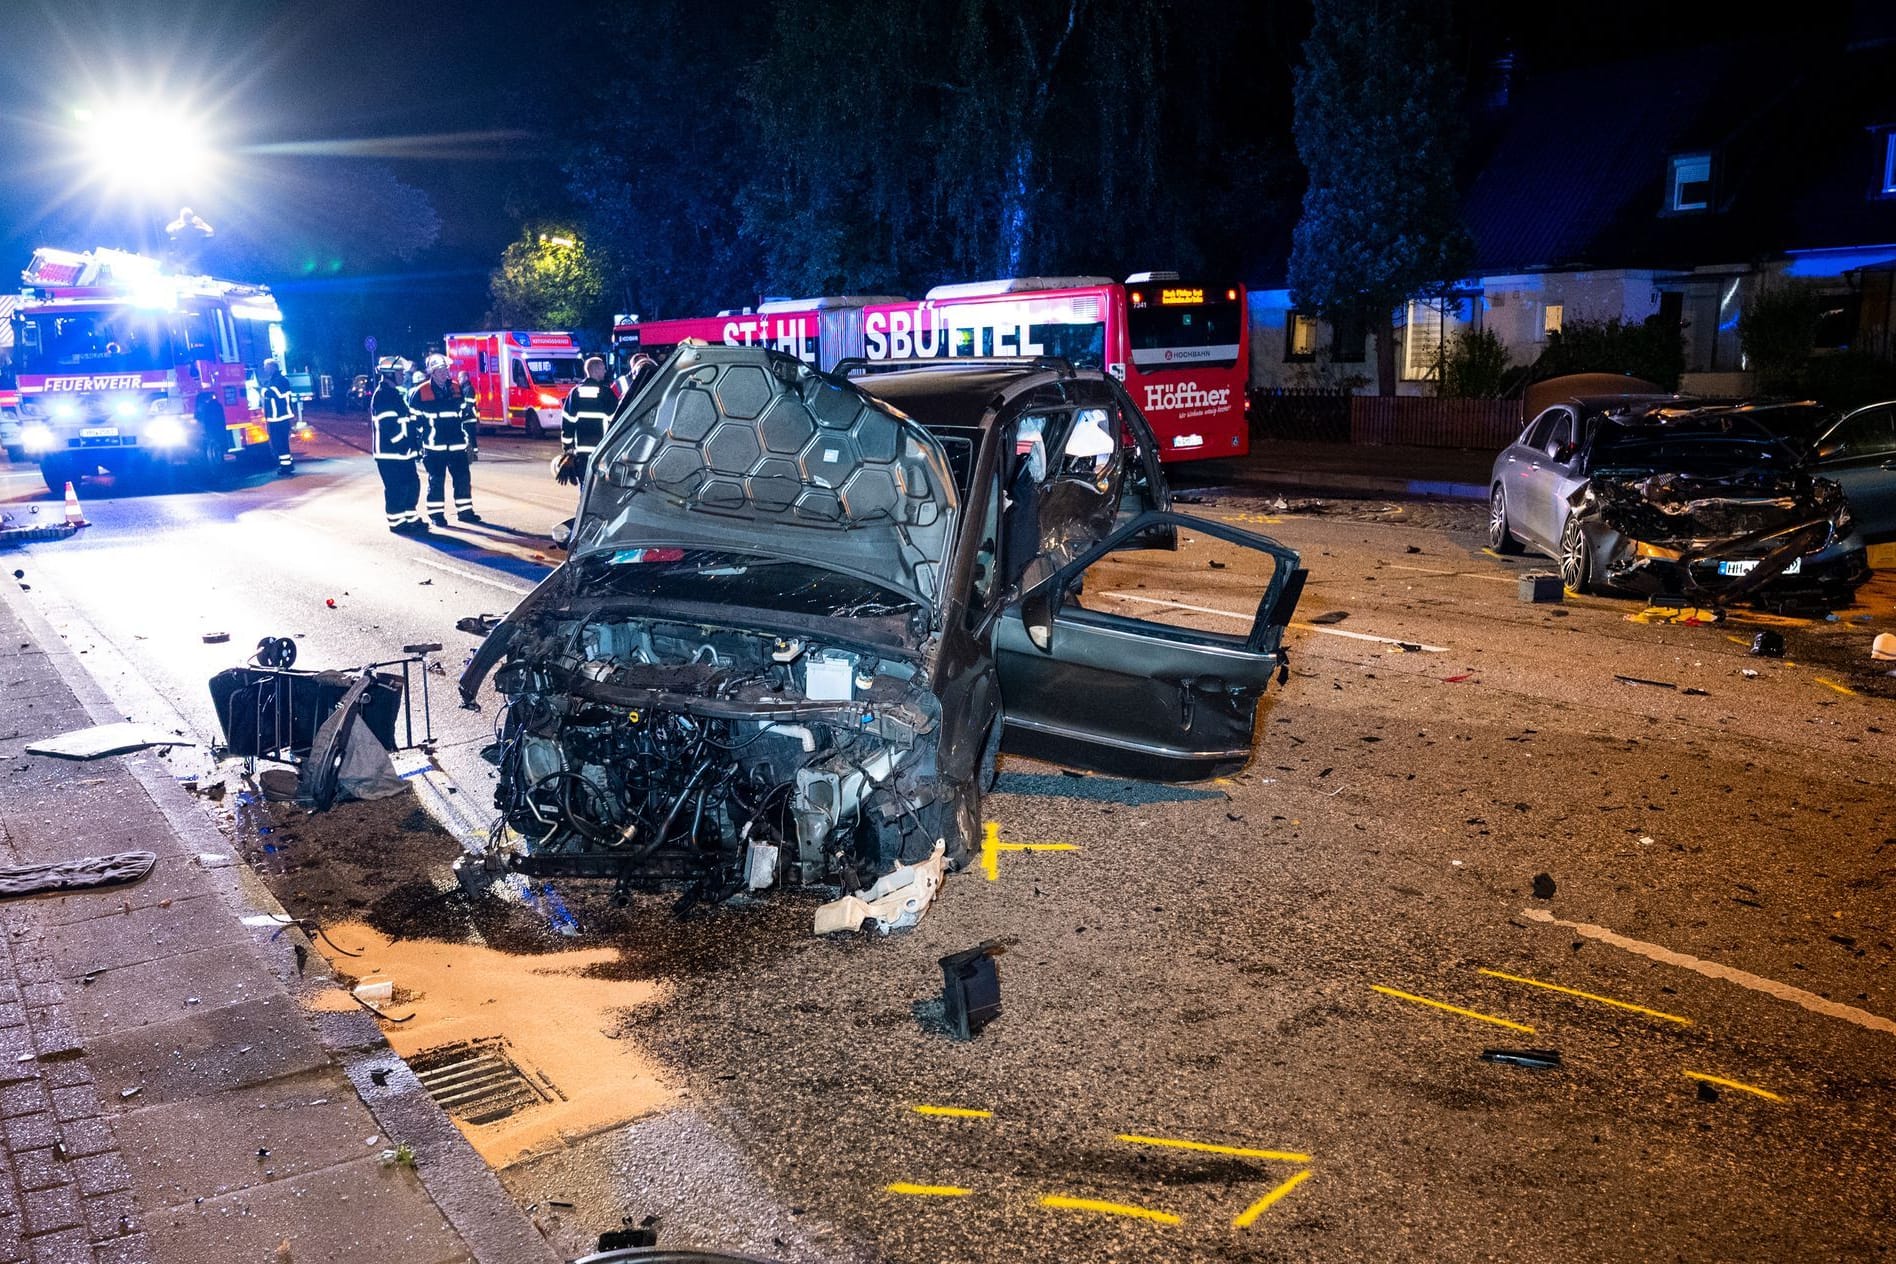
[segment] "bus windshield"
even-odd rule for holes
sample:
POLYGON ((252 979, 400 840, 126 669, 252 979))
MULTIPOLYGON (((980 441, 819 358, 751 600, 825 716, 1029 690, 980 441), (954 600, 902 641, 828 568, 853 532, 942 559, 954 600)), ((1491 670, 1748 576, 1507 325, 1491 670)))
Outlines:
POLYGON ((1235 364, 1239 355, 1241 307, 1237 300, 1218 298, 1191 304, 1174 305, 1150 304, 1131 306, 1128 313, 1128 329, 1134 363, 1141 368, 1223 366, 1235 364))
POLYGON ((41 374, 121 372, 159 370, 171 367, 171 333, 167 316, 124 306, 87 311, 43 312, 25 315, 19 322, 17 337, 18 372, 41 374))

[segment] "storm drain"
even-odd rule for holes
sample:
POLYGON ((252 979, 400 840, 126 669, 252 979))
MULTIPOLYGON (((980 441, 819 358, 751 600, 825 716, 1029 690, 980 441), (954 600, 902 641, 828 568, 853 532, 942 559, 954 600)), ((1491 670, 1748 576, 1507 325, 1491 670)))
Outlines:
POLYGON ((454 1117, 476 1125, 494 1122, 561 1096, 549 1080, 519 1066, 507 1053, 503 1039, 460 1042, 421 1052, 407 1061, 432 1098, 454 1117))

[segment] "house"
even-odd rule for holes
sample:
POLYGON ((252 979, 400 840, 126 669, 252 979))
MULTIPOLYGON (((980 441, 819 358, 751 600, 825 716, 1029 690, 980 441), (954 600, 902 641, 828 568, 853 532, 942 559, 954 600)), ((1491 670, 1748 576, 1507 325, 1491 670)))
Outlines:
MULTIPOLYGON (((1672 321, 1683 333, 1687 391, 1742 393, 1753 386, 1740 349, 1739 318, 1764 287, 1796 283, 1821 298, 1818 352, 1855 350, 1890 359, 1896 348, 1896 21, 1879 13, 1858 19, 1849 33, 1813 34, 1799 41, 1737 42, 1548 74, 1493 93, 1477 120, 1462 211, 1475 247, 1475 269, 1436 297, 1417 297, 1398 316, 1398 393, 1432 393, 1439 346, 1464 328, 1485 328, 1499 336, 1515 365, 1532 363, 1563 324, 1577 320, 1672 321)), ((1332 384, 1375 391, 1376 358, 1365 334, 1294 310, 1279 270, 1251 290, 1253 381, 1259 386, 1332 384)))

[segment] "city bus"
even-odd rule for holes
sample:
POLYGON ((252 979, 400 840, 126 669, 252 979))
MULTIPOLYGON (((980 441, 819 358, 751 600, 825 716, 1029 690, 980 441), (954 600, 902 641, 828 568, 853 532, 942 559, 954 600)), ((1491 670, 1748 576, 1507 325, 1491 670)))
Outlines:
POLYGON ((1052 356, 1119 376, 1158 437, 1164 459, 1170 462, 1247 454, 1250 442, 1244 408, 1249 346, 1242 286, 1185 282, 1172 273, 1136 273, 1123 283, 1100 277, 1022 278, 937 286, 921 299, 843 297, 776 301, 710 318, 642 322, 628 318, 615 325, 614 346, 619 372, 639 350, 660 359, 686 337, 730 345, 767 345, 827 370, 845 358, 888 360, 1052 356))

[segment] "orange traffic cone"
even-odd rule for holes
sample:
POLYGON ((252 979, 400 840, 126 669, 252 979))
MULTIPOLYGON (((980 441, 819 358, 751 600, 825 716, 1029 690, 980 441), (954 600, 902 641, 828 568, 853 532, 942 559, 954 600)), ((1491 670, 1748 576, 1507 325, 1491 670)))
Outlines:
POLYGON ((70 526, 82 527, 90 525, 83 515, 73 483, 67 480, 64 491, 64 511, 66 524, 70 526))

